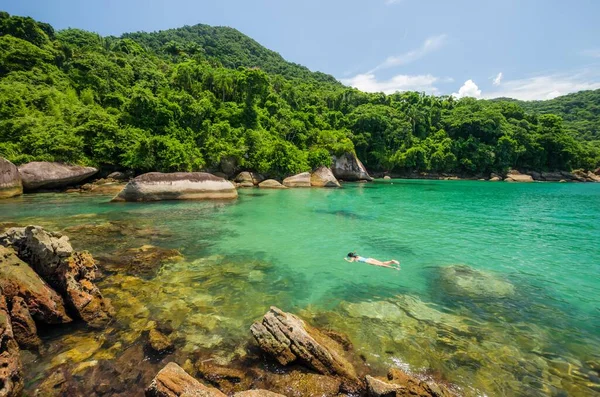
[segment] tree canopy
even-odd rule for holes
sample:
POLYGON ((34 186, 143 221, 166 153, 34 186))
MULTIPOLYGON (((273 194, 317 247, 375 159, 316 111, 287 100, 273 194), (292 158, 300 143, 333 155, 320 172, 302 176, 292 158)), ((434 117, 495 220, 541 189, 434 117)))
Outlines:
POLYGON ((600 160, 598 137, 600 91, 586 92, 542 102, 525 103, 512 100, 489 101, 430 96, 420 93, 371 94, 343 86, 332 77, 289 62, 234 29, 199 25, 153 33, 134 33, 109 38, 74 28, 56 32, 50 25, 0 12, 0 155, 17 164, 35 160, 61 161, 144 172, 153 170, 164 171, 218 170, 223 162, 235 162, 240 168, 251 169, 273 176, 283 176, 331 163, 331 155, 354 151, 371 171, 429 171, 477 174, 503 171, 509 168, 548 170, 598 167, 600 160))

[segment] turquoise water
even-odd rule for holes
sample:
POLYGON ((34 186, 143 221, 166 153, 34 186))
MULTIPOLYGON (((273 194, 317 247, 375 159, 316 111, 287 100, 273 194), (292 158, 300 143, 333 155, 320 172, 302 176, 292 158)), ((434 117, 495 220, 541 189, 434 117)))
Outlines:
POLYGON ((210 305, 198 303, 196 313, 220 317, 217 325, 205 329, 205 339, 195 339, 192 345, 226 351, 235 349, 237 341, 248 340, 247 326, 273 303, 320 324, 348 333, 357 348, 375 368, 397 365, 418 372, 431 372, 461 386, 465 394, 518 395, 591 395, 600 392, 598 374, 600 347, 600 184, 517 184, 470 181, 416 181, 396 180, 362 184, 346 184, 343 189, 242 190, 236 202, 108 203, 108 197, 73 194, 37 194, 2 202, 0 222, 35 223, 68 233, 77 249, 89 249, 95 256, 148 244, 180 250, 185 260, 165 265, 154 280, 123 281, 117 273, 100 282, 119 310, 119 288, 130 291, 150 313, 144 319, 171 315, 190 342, 195 329, 187 311, 178 317, 165 301, 208 295, 210 305), (399 271, 343 261, 349 251, 382 260, 397 259, 402 263, 399 271), (165 295, 160 298, 139 291, 163 288, 165 295), (122 228, 103 233, 103 226, 112 223, 122 228), (455 269, 460 279, 448 277, 447 269, 455 269))

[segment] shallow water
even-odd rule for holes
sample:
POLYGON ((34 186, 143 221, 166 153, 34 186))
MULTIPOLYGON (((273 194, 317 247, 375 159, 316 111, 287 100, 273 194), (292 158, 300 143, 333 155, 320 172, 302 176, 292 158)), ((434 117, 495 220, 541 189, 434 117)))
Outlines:
MULTIPOLYGON (((245 355, 244 347, 249 339, 248 326, 273 304, 349 335, 355 346, 375 371, 394 365, 418 372, 429 371, 459 385, 466 395, 591 395, 599 393, 600 323, 600 185, 544 183, 526 184, 489 183, 474 181, 416 181, 394 180, 363 184, 346 184, 342 190, 316 189, 242 190, 236 202, 108 203, 109 197, 72 194, 39 194, 3 201, 0 205, 0 223, 37 224, 69 234, 76 249, 88 249, 97 257, 147 245, 180 250, 184 259, 167 261, 153 278, 108 271, 99 285, 117 308, 117 322, 82 350, 78 336, 47 335, 51 353, 31 364, 37 378, 61 361, 112 360, 124 346, 135 342, 152 321, 170 321, 176 330, 179 351, 191 354, 206 349, 222 364, 245 355), (351 250, 368 257, 401 260, 402 271, 345 262, 342 258, 351 250)), ((84 340, 90 332, 80 331, 84 340)))

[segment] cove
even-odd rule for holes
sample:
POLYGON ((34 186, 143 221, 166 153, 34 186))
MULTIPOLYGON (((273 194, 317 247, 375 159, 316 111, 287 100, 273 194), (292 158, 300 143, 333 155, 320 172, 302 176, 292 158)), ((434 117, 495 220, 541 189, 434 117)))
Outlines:
POLYGON ((434 373, 461 387, 465 395, 588 395, 598 392, 600 301, 600 253, 595 242, 600 232, 600 187, 596 184, 497 184, 475 181, 443 181, 393 180, 362 184, 345 184, 343 189, 240 190, 237 202, 109 203, 110 197, 73 194, 34 194, 6 200, 0 205, 2 226, 36 224, 68 234, 75 248, 89 250, 99 261, 104 274, 98 285, 117 309, 115 324, 108 330, 58 330, 43 336, 49 350, 39 359, 31 358, 24 367, 33 374, 27 390, 33 390, 53 369, 66 364, 75 366, 92 361, 121 361, 122 353, 137 342, 151 321, 168 322, 177 336, 177 354, 184 357, 206 356, 224 365, 246 355, 250 324, 275 305, 320 325, 346 334, 371 366, 383 369, 393 366, 434 373), (165 254, 151 273, 110 265, 144 246, 151 246, 181 255, 165 254), (343 261, 343 257, 351 250, 380 259, 399 259, 403 268, 400 272, 343 261))

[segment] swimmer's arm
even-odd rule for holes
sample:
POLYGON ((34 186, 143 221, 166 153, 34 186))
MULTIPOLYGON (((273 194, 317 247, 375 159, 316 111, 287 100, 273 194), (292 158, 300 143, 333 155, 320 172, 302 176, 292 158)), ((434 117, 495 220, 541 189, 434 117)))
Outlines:
POLYGON ((345 259, 346 261, 352 263, 350 262, 354 262, 354 259, 350 260, 348 258, 344 257, 344 261, 345 259))

